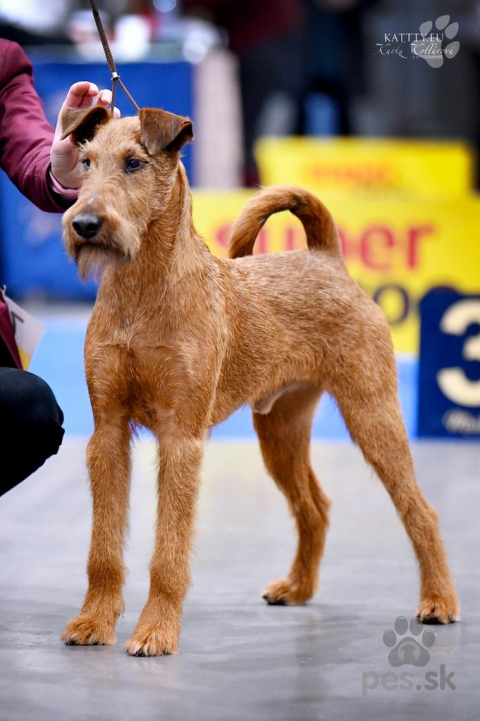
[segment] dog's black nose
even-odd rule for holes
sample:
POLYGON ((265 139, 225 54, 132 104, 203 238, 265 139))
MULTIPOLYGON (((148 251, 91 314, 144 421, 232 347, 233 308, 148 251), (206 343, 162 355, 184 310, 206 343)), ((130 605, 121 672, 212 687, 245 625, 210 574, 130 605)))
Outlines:
POLYGON ((79 236, 85 239, 90 239, 95 237, 99 231, 103 223, 102 218, 92 213, 80 213, 75 216, 72 223, 74 229, 79 236))

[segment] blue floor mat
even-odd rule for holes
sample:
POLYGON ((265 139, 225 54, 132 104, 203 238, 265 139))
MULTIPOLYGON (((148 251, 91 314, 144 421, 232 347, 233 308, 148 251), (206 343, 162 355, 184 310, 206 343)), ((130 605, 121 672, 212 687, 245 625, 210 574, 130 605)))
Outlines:
MULTIPOLYGON (((65 425, 67 436, 86 437, 92 433, 93 422, 84 373, 83 356, 83 346, 86 328, 86 321, 82 319, 68 319, 67 314, 64 320, 46 320, 47 331, 33 360, 30 370, 42 377, 51 385, 65 414, 65 425)), ((402 356, 397 359, 399 375, 400 399, 409 437, 415 437, 416 420, 418 363, 416 357, 402 356)), ((347 440, 348 436, 342 419, 333 399, 325 395, 321 402, 314 421, 313 434, 314 439, 347 440)), ((249 438, 254 436, 251 418, 251 411, 244 407, 234 414, 225 422, 213 430, 212 438, 249 438)))

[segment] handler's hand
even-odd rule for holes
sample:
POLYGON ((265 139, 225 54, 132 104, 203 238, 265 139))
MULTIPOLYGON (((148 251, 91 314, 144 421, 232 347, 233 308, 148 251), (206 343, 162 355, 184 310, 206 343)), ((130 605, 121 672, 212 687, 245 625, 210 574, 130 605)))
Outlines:
MULTIPOLYGON (((81 81, 72 85, 60 110, 57 122, 54 139, 51 149, 51 168, 53 176, 64 188, 77 189, 80 185, 80 168, 78 162, 78 152, 74 141, 71 136, 61 141, 61 116, 64 109, 86 107, 96 104, 106 107, 111 101, 111 90, 105 90, 99 91, 96 85, 87 81, 81 81)), ((119 117, 120 111, 115 107, 115 117, 119 117)))

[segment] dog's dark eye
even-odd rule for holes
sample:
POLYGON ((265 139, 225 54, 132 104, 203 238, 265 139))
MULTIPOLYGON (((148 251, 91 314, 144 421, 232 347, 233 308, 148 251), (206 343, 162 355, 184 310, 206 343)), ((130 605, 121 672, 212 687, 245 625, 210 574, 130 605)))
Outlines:
POLYGON ((136 158, 131 158, 126 161, 125 166, 125 171, 128 172, 134 172, 142 168, 145 164, 144 162, 136 158))
POLYGON ((91 165, 91 160, 88 158, 86 158, 81 161, 84 168, 89 169, 91 165))

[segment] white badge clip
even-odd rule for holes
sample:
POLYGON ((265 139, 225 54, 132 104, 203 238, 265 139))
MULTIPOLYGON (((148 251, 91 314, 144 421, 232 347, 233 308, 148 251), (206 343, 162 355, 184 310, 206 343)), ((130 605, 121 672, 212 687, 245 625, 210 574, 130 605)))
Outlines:
POLYGON ((32 357, 42 338, 45 331, 45 327, 43 323, 24 310, 13 301, 6 294, 6 286, 3 286, 0 290, 3 299, 7 305, 22 366, 24 370, 28 370, 32 357))

